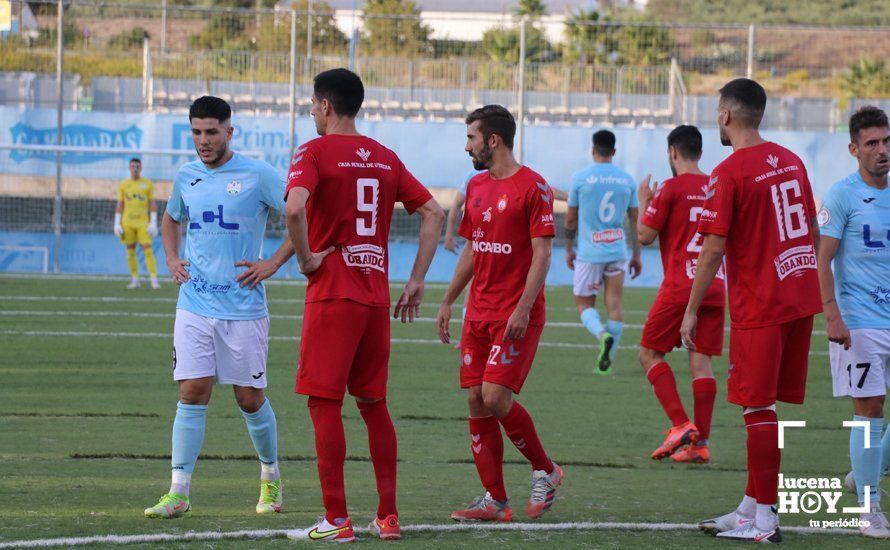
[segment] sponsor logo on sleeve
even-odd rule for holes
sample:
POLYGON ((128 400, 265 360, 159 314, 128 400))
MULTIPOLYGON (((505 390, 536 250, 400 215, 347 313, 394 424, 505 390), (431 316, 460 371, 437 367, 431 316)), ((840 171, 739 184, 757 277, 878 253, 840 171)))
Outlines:
POLYGON ((803 275, 805 270, 810 269, 816 270, 816 257, 812 244, 790 248, 782 253, 774 259, 775 266, 779 279, 783 280, 789 276, 793 276, 798 277, 803 275))
POLYGON ((826 225, 830 222, 831 216, 830 212, 826 207, 822 207, 818 213, 817 218, 818 225, 821 227, 826 225))

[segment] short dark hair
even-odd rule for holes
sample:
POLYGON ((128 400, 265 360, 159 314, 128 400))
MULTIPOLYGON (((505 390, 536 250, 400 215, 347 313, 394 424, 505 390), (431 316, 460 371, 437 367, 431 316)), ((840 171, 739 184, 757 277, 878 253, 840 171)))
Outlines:
POLYGON ((189 109, 189 120, 196 118, 212 118, 217 120, 221 123, 225 122, 231 119, 232 111, 230 105, 224 100, 218 97, 212 96, 203 96, 194 100, 189 109))
POLYGON ((315 76, 313 91, 316 97, 320 99, 327 99, 331 104, 334 111, 337 115, 355 118, 361 108, 364 98, 364 86, 359 76, 346 68, 338 68, 322 72, 315 76))
POLYGON ((128 163, 132 163, 135 162, 141 165, 142 163, 141 159, 136 157, 134 157, 130 159, 128 163))
POLYGON ((514 118, 508 109, 500 105, 486 105, 471 112, 466 118, 465 123, 469 125, 476 121, 480 122, 480 129, 486 142, 491 135, 498 135, 504 144, 508 149, 512 150, 516 131, 516 123, 514 118))
POLYGON ((592 135, 592 140, 594 151, 599 156, 609 157, 613 155, 615 151, 616 141, 616 137, 614 133, 608 130, 599 130, 592 135))
POLYGON ((728 100, 737 104, 739 108, 736 114, 748 127, 757 128, 762 120, 766 108, 767 96, 763 87, 755 81, 747 78, 739 78, 729 82, 719 90, 721 100, 728 100))
POLYGON ((851 143, 856 143, 859 136, 860 131, 871 127, 885 128, 890 127, 887 114, 882 110, 874 106, 863 106, 852 115, 849 122, 849 130, 851 139, 851 143))
POLYGON ((690 125, 680 125, 673 129, 668 135, 667 140, 669 147, 674 147, 685 160, 698 161, 702 155, 702 136, 697 127, 690 125))

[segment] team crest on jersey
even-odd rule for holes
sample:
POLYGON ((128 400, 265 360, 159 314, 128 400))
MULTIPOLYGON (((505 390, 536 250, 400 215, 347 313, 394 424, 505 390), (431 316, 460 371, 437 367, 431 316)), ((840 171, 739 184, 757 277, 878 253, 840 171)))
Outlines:
POLYGON ((367 161, 371 154, 371 152, 363 148, 359 148, 356 152, 356 153, 362 160, 363 161, 367 161))
POLYGON ((227 185, 226 190, 229 195, 232 196, 238 195, 242 190, 242 183, 236 180, 231 180, 227 185))
POLYGON ((491 222, 492 218, 492 209, 490 206, 489 208, 484 211, 483 210, 482 216, 483 214, 483 222, 491 222))
POLYGON ((502 195, 499 200, 497 204, 497 208, 499 212, 503 212, 506 208, 507 206, 508 200, 506 195, 502 195))
POLYGON ((777 156, 771 154, 766 158, 766 162, 776 170, 779 162, 779 160, 777 156))
POLYGON ((818 213, 817 218, 817 222, 820 227, 827 225, 830 221, 830 211, 826 208, 822 207, 818 213))
POLYGON ((468 351, 464 353, 463 358, 463 364, 466 366, 470 366, 472 361, 472 357, 471 353, 468 351))

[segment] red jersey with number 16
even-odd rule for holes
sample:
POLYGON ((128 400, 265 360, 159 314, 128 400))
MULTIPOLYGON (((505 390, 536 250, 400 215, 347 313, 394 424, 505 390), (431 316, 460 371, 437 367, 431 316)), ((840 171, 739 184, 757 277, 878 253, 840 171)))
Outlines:
POLYGON ((402 202, 410 214, 432 198, 431 194, 406 168, 395 153, 372 139, 364 136, 328 135, 307 142, 296 150, 288 176, 286 194, 296 186, 310 191, 307 207, 309 245, 313 252, 320 252, 334 245, 335 251, 324 259, 320 268, 308 276, 306 303, 335 299, 346 299, 370 306, 390 306, 388 272, 388 237, 395 202, 402 202))
MULTIPOLYGON (((641 219, 640 223, 658 231, 660 253, 663 266, 664 278, 657 295, 657 300, 671 304, 688 304, 702 242, 702 236, 697 232, 699 219, 708 189, 709 177, 703 174, 681 174, 665 181, 657 190, 641 219)), ((722 266, 708 289, 702 304, 706 306, 725 306, 725 284, 722 266)))
POLYGON ((699 226, 699 233, 726 236, 726 261, 731 320, 733 328, 753 328, 779 324, 818 313, 822 310, 811 221, 816 215, 812 191, 803 162, 792 152, 774 143, 766 142, 735 151, 713 171, 699 226))
MULTIPOLYGON (((554 236, 553 199, 552 191, 543 177, 523 165, 515 175, 504 179, 493 179, 487 171, 477 175, 469 181, 464 215, 459 226, 459 234, 466 239, 473 252, 473 275, 465 319, 471 321, 507 321, 514 310, 524 290, 533 255, 532 238, 554 236)), ((543 286, 537 296, 529 317, 529 325, 543 325, 546 317, 543 286)))

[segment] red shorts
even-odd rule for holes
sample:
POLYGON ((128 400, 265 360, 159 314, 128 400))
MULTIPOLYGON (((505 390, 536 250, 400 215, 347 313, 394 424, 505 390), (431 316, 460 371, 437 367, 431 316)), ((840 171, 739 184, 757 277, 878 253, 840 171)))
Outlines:
POLYGON ((768 406, 780 401, 797 404, 804 403, 811 335, 813 328, 813 315, 780 324, 750 329, 732 328, 730 334, 729 368, 727 385, 729 402, 746 407, 759 407, 768 406))
MULTIPOLYGON (((686 308, 686 304, 672 304, 656 300, 651 307, 643 329, 641 346, 662 353, 669 353, 672 349, 682 347, 680 329, 686 308)), ((724 338, 724 306, 703 306, 699 308, 695 342, 696 351, 709 356, 721 356, 724 338)))
POLYGON ((389 308, 368 306, 347 300, 330 300, 306 304, 302 329, 299 364, 296 377, 295 393, 331 399, 342 399, 347 389, 351 395, 365 399, 377 400, 385 397, 390 353, 390 329, 389 308))
POLYGON ((509 388, 515 393, 519 393, 530 371, 544 326, 540 325, 527 327, 526 333, 522 339, 504 342, 503 337, 507 321, 465 321, 461 339, 461 360, 460 381, 461 389, 481 385, 483 381, 500 385, 509 388))

